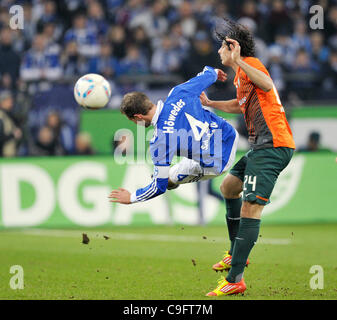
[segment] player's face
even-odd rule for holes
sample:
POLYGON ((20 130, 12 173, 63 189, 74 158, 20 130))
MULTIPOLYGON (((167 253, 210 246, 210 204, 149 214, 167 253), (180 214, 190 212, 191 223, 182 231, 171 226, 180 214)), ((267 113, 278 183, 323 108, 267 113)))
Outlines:
POLYGON ((223 41, 222 45, 218 51, 218 53, 220 57, 221 61, 223 65, 228 65, 230 61, 231 57, 231 51, 230 51, 228 46, 226 42, 227 41, 223 41))

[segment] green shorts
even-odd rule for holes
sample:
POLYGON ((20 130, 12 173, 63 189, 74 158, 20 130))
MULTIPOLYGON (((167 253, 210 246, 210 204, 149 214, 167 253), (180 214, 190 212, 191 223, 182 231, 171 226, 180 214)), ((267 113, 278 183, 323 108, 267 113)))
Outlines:
POLYGON ((270 197, 279 175, 282 171, 287 166, 291 159, 294 152, 293 148, 279 147, 277 148, 270 148, 248 151, 234 166, 230 171, 231 174, 239 178, 243 183, 243 201, 254 202, 263 205, 270 203, 270 197))

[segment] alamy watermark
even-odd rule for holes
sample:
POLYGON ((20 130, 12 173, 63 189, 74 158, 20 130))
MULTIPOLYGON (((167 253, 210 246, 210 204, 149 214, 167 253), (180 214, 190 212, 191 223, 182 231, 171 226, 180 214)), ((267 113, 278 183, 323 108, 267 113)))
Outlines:
POLYGON ((314 5, 310 7, 309 12, 312 15, 309 21, 309 25, 311 29, 315 30, 320 29, 324 29, 324 8, 319 5, 314 5))
POLYGON ((9 8, 9 13, 11 16, 9 22, 9 27, 13 30, 15 30, 20 29, 20 30, 24 29, 24 10, 22 6, 18 5, 14 5, 9 8))
POLYGON ((21 289, 21 290, 24 289, 24 271, 22 266, 18 265, 12 265, 9 270, 10 274, 14 274, 10 279, 9 284, 10 288, 14 290, 21 289))
POLYGON ((310 288, 314 290, 319 289, 324 289, 324 271, 322 266, 318 265, 314 265, 310 267, 309 273, 314 274, 311 278, 310 281, 310 288))

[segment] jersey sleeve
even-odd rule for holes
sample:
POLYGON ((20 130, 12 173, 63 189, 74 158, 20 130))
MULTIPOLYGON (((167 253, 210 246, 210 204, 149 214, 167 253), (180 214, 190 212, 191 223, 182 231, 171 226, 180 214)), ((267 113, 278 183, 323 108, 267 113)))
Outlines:
MULTIPOLYGON (((247 57, 249 58, 245 58, 244 61, 245 62, 252 67, 258 70, 263 72, 264 73, 269 77, 271 76, 266 68, 259 59, 251 57, 247 57)), ((245 78, 249 81, 251 81, 247 75, 245 73, 245 78)))
POLYGON ((135 192, 131 194, 131 203, 141 202, 144 201, 149 200, 162 194, 167 190, 168 182, 169 171, 170 167, 168 166, 155 166, 154 168, 153 179, 151 183, 147 186, 139 189, 135 192))
POLYGON ((216 81, 218 76, 217 72, 214 68, 207 66, 205 66, 202 72, 200 72, 197 76, 192 78, 186 82, 176 87, 182 90, 188 91, 188 92, 197 96, 199 96, 202 92, 216 81))
POLYGON ((170 139, 170 134, 162 130, 157 130, 156 128, 153 138, 150 143, 150 147, 151 155, 154 166, 154 170, 152 182, 148 186, 139 189, 131 195, 131 202, 134 203, 149 200, 162 194, 166 192, 168 184, 169 172, 171 162, 174 155, 174 151, 175 149, 173 145, 170 145, 170 141, 172 141, 175 139, 170 139))

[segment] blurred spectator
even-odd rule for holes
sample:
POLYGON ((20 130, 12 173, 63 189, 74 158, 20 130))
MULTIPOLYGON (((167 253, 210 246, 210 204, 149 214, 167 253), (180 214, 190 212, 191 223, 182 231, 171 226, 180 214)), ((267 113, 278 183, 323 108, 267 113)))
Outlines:
POLYGON ((322 148, 320 145, 320 133, 318 132, 311 132, 308 138, 307 144, 297 149, 298 152, 308 152, 327 151, 332 151, 326 148, 322 148))
POLYGON ((145 5, 145 0, 126 0, 128 1, 124 1, 124 5, 123 5, 115 11, 116 13, 114 19, 116 24, 121 25, 119 26, 125 27, 129 25, 129 24, 133 22, 131 21, 139 15, 145 12, 147 9, 145 5))
POLYGON ((73 130, 60 118, 60 114, 56 111, 52 111, 48 114, 46 122, 46 126, 51 129, 54 137, 54 139, 57 143, 57 145, 59 145, 63 148, 64 153, 69 154, 73 153, 74 149, 74 137, 73 130))
POLYGON ((62 26, 59 16, 58 18, 56 3, 51 0, 47 0, 43 2, 41 15, 38 21, 36 26, 37 28, 37 32, 42 32, 45 26, 45 25, 50 23, 53 24, 56 30, 54 31, 59 35, 61 35, 62 31, 62 26))
POLYGON ((289 68, 292 64, 295 58, 296 52, 293 42, 290 37, 286 33, 282 32, 275 35, 275 42, 269 47, 269 51, 272 50, 279 50, 281 53, 282 58, 282 62, 289 68))
POLYGON ((198 26, 194 15, 192 3, 188 1, 184 0, 180 5, 178 9, 179 20, 182 28, 182 34, 186 37, 188 38, 192 38, 195 34, 198 26))
POLYGON ((29 47, 32 41, 36 31, 36 20, 35 22, 32 16, 32 6, 31 4, 26 2, 23 7, 24 11, 24 29, 22 30, 25 42, 25 47, 29 47))
POLYGON ((7 89, 13 89, 16 87, 18 78, 19 77, 20 59, 19 55, 13 50, 12 45, 12 34, 10 29, 5 28, 0 31, 0 74, 1 80, 0 87, 7 89))
POLYGON ((130 45, 127 49, 127 53, 125 58, 121 60, 120 66, 120 70, 121 74, 132 75, 147 74, 149 71, 147 60, 141 54, 137 46, 133 45, 130 45))
POLYGON ((60 62, 62 66, 63 72, 63 77, 65 78, 69 78, 71 79, 76 76, 86 74, 88 71, 88 65, 87 61, 84 57, 79 54, 77 44, 75 41, 71 41, 66 44, 66 45, 64 50, 60 58, 60 62))
POLYGON ((107 32, 108 28, 108 24, 105 18, 104 12, 101 4, 97 1, 90 1, 89 4, 87 12, 88 12, 88 22, 89 28, 92 28, 94 32, 95 33, 100 36, 104 36, 107 32))
POLYGON ((161 45, 157 48, 153 54, 151 62, 151 68, 152 72, 159 74, 167 74, 176 72, 180 66, 180 59, 178 52, 174 49, 172 41, 168 34, 162 38, 161 45))
POLYGON ((318 31, 314 31, 310 36, 311 45, 310 46, 310 53, 314 61, 319 64, 324 63, 328 60, 329 54, 329 49, 328 47, 324 45, 324 37, 322 33, 318 31))
POLYGON ((0 94, 0 157, 11 157, 16 156, 18 144, 22 137, 22 131, 17 127, 12 115, 13 107, 14 105, 12 96, 9 91, 5 91, 0 94))
POLYGON ((35 156, 56 156, 63 155, 64 151, 61 145, 58 140, 55 136, 52 129, 46 126, 43 126, 39 131, 36 140, 30 148, 30 155, 35 156))
POLYGON ((190 48, 190 42, 184 37, 181 24, 180 21, 176 21, 176 22, 172 24, 170 31, 171 38, 174 47, 179 56, 180 60, 183 61, 186 57, 190 48))
POLYGON ((214 28, 215 27, 217 22, 220 18, 221 21, 224 17, 225 18, 233 19, 229 11, 229 6, 226 2, 219 0, 221 1, 215 1, 215 4, 213 5, 212 12, 212 16, 208 22, 207 24, 207 21, 203 21, 206 26, 209 22, 210 23, 209 26, 210 28, 214 28))
POLYGON ((78 155, 94 155, 95 153, 91 143, 91 138, 89 134, 85 132, 81 132, 76 135, 75 144, 75 154, 78 155))
POLYGON ((282 62, 282 51, 279 47, 275 46, 269 49, 269 61, 268 70, 276 88, 281 98, 282 98, 286 85, 284 79, 285 68, 283 63, 282 62))
POLYGON ((132 31, 132 41, 139 49, 142 55, 146 57, 151 57, 152 55, 152 45, 150 39, 148 35, 142 26, 139 26, 134 29, 130 30, 132 31))
POLYGON ((89 72, 92 73, 97 73, 103 75, 107 79, 111 79, 119 75, 120 69, 119 63, 117 59, 113 57, 112 47, 110 43, 104 42, 106 43, 101 44, 100 55, 97 57, 91 58, 89 62, 89 72))
POLYGON ((58 54, 52 50, 48 50, 46 46, 47 42, 45 36, 41 34, 37 34, 34 38, 32 47, 24 56, 21 66, 21 76, 22 80, 28 81, 37 80, 52 80, 59 79, 62 74, 62 69, 60 63, 58 54))
POLYGON ((298 50, 301 48, 307 51, 309 51, 311 46, 310 39, 310 38, 307 32, 307 24, 304 20, 300 20, 295 23, 294 32, 292 36, 292 42, 295 49, 298 50))
POLYGON ((290 83, 290 88, 295 91, 301 99, 310 99, 314 94, 314 89, 318 81, 315 75, 319 70, 319 66, 315 62, 311 60, 309 55, 305 49, 300 49, 297 54, 292 66, 291 73, 292 79, 290 83))
POLYGON ((79 14, 74 17, 73 23, 73 27, 66 32, 64 39, 65 44, 71 41, 76 41, 80 54, 87 57, 91 57, 97 55, 99 51, 98 35, 96 31, 91 28, 88 23, 87 18, 84 14, 79 14))
POLYGON ((321 77, 322 75, 323 88, 326 90, 325 95, 328 91, 330 94, 329 96, 333 95, 336 91, 337 85, 337 50, 331 52, 330 56, 327 62, 323 65, 322 70, 321 77))
POLYGON ((325 18, 324 21, 324 33, 326 34, 327 42, 335 49, 337 49, 337 5, 336 3, 323 12, 327 13, 325 18))
POLYGON ((149 9, 140 14, 136 16, 130 21, 129 26, 130 28, 134 28, 142 25, 149 37, 153 39, 162 35, 168 30, 168 22, 166 18, 163 14, 167 7, 167 0, 159 0, 157 1, 153 1, 149 9))
POLYGON ((264 26, 265 30, 264 32, 267 37, 267 42, 274 42, 276 34, 282 33, 290 35, 292 28, 292 22, 290 16, 289 16, 285 6, 286 1, 278 0, 272 0, 272 7, 270 12, 268 16, 267 22, 264 26))
POLYGON ((257 8, 256 2, 252 0, 245 0, 241 8, 240 17, 245 17, 250 18, 255 21, 256 24, 259 24, 260 20, 260 16, 258 11, 257 8))
POLYGON ((111 27, 108 33, 108 41, 110 42, 114 49, 114 54, 116 58, 121 59, 125 57, 126 53, 126 36, 125 29, 122 27, 117 25, 111 27))
POLYGON ((188 55, 187 61, 182 64, 182 69, 184 74, 185 80, 195 76, 202 70, 203 66, 210 65, 216 68, 221 66, 220 60, 218 55, 213 49, 213 48, 210 36, 204 31, 198 31, 195 36, 193 41, 193 45, 188 55))
POLYGON ((46 37, 47 41, 47 45, 48 47, 57 46, 57 49, 59 53, 60 47, 58 43, 58 42, 60 39, 61 34, 57 31, 57 25, 53 22, 48 22, 43 25, 42 34, 46 37))

